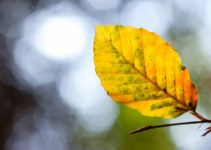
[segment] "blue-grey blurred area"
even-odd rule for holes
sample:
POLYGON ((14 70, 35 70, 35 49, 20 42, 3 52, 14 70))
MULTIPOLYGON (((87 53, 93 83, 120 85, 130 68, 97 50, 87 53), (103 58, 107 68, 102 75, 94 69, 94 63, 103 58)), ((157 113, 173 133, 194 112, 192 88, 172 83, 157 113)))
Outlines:
POLYGON ((199 99, 197 110, 206 117, 211 118, 211 45, 211 1, 204 0, 83 0, 0 0, 0 7, 0 149, 11 150, 211 150, 211 134, 203 138, 199 136, 205 131, 206 125, 193 125, 154 130, 134 135, 127 135, 130 131, 142 126, 176 122, 197 120, 187 113, 176 119, 167 120, 158 118, 145 117, 135 111, 113 102, 103 89, 95 72, 92 48, 96 25, 118 25, 141 27, 156 33, 171 44, 179 53, 183 62, 189 69, 191 77, 198 89, 199 99))

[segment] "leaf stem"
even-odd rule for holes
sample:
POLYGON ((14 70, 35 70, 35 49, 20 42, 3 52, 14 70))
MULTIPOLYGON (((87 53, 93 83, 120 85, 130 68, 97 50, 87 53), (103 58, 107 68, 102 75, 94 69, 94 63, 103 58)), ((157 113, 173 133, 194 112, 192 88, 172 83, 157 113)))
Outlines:
POLYGON ((151 126, 146 126, 133 131, 129 133, 130 135, 133 134, 141 132, 152 129, 165 127, 174 126, 183 125, 194 124, 207 123, 211 123, 211 120, 206 120, 208 119, 199 121, 183 122, 179 123, 166 124, 151 126))
POLYGON ((195 111, 190 111, 191 114, 196 117, 202 121, 207 120, 207 119, 195 111))

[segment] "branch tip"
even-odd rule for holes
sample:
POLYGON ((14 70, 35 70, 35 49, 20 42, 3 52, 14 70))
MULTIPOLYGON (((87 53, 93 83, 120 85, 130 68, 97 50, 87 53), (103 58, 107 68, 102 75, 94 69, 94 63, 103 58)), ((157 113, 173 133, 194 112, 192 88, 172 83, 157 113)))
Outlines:
POLYGON ((143 131, 151 129, 151 127, 154 127, 152 126, 144 126, 146 127, 142 127, 129 133, 129 135, 131 135, 139 132, 143 132, 143 131))

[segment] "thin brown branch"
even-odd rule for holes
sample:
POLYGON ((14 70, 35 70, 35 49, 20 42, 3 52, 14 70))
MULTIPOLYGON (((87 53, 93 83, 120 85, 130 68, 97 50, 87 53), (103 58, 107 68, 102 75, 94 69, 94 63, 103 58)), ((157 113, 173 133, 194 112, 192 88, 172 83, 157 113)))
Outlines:
POLYGON ((207 123, 211 123, 211 120, 202 120, 200 121, 183 122, 179 123, 166 124, 151 126, 146 126, 133 131, 129 133, 130 135, 133 134, 141 132, 152 129, 160 128, 172 126, 184 125, 193 124, 207 123))

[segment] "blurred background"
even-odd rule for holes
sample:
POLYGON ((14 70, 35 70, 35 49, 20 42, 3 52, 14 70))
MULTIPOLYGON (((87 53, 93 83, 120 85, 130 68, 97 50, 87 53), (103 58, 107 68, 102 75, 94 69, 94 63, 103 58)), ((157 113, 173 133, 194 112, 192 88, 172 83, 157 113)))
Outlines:
POLYGON ((156 33, 171 44, 179 53, 183 63, 189 68, 191 77, 198 89, 199 97, 197 111, 206 117, 211 118, 211 43, 211 1, 203 0, 89 0, 0 0, 0 7, 0 149, 4 150, 211 150, 211 134, 201 137, 208 125, 192 125, 148 131, 142 134, 128 135, 129 132, 144 125, 149 125, 198 120, 187 113, 175 119, 165 120, 165 119, 145 117, 135 111, 113 102, 100 85, 100 81, 96 75, 94 69, 92 48, 96 25, 120 25, 138 27, 142 27, 156 33))

